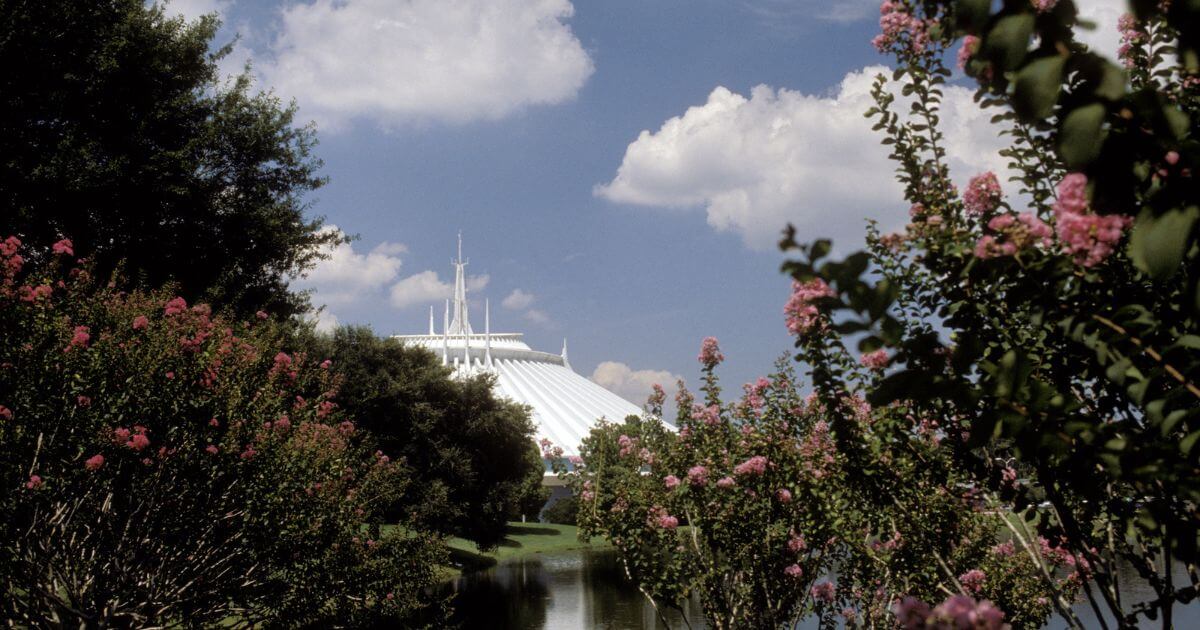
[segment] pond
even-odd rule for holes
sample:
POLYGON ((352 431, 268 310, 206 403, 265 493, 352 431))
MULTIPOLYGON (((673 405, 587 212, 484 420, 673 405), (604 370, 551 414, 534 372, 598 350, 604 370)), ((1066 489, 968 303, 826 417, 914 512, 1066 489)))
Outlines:
MULTIPOLYGON (((676 611, 665 611, 671 626, 664 625, 644 597, 625 578, 613 550, 583 550, 550 554, 525 556, 503 562, 489 569, 466 574, 455 580, 451 587, 455 594, 455 621, 468 629, 565 630, 586 628, 631 630, 686 627, 676 611)), ((1176 607, 1176 628, 1200 628, 1200 606, 1194 604, 1185 608, 1176 607)), ((697 602, 691 601, 685 608, 688 619, 696 630, 704 628, 702 612, 697 602)), ((1087 628, 1099 627, 1086 601, 1076 605, 1076 611, 1087 628)), ((1047 628, 1062 628, 1066 624, 1053 617, 1047 628)), ((1135 590, 1127 594, 1141 602, 1145 595, 1135 590)), ((1147 621, 1142 627, 1162 627, 1147 621)), ((801 629, 816 628, 815 624, 804 624, 801 629)), ((1133 576, 1131 572, 1123 583, 1130 584, 1133 576)))

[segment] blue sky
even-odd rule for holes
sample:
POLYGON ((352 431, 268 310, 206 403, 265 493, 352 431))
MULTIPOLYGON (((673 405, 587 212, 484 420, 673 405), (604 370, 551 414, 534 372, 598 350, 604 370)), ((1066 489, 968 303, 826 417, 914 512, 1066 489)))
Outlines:
MULTIPOLYGON (((169 9, 190 16, 217 10, 225 21, 222 39, 240 38, 224 68, 232 72, 249 59, 260 85, 298 103, 301 120, 315 120, 329 184, 312 196, 312 212, 358 239, 297 284, 314 290, 314 302, 327 305, 322 322, 369 324, 380 334, 424 332, 431 303, 440 306, 453 279, 450 261, 461 229, 476 299, 491 298, 494 331, 522 331, 533 348, 556 351, 566 336, 574 369, 637 401, 653 382, 680 376, 696 382, 696 355, 703 336, 718 336, 728 361, 722 372, 731 388, 769 371, 774 359, 791 348, 780 313, 789 289, 774 242, 786 222, 795 222, 805 237, 833 236, 847 250, 858 246, 868 216, 890 229, 903 225, 907 213, 882 150, 861 114, 868 106, 866 88, 884 60, 868 44, 877 29, 877 2, 854 0, 316 0, 273 3, 260 0, 176 0, 169 9)), ((1001 166, 993 131, 963 86, 947 95, 946 115, 956 179, 1001 166)), ((1120 0, 1089 0, 1079 3, 1097 19, 1116 23, 1120 0)), ((1101 50, 1116 48, 1110 28, 1093 36, 1101 50)), ((482 302, 473 307, 472 324, 482 329, 482 302)))

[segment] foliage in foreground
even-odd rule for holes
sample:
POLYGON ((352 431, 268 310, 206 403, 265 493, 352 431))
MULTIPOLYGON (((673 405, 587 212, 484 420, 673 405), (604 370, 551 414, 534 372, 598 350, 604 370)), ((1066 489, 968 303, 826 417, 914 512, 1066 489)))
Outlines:
POLYGON ((232 321, 166 292, 126 292, 96 283, 87 264, 77 264, 70 241, 59 241, 51 251, 32 251, 11 237, 0 244, 0 509, 6 516, 0 524, 0 616, 15 623, 103 626, 137 626, 182 623, 207 625, 235 619, 241 625, 298 625, 333 620, 356 624, 383 618, 414 624, 439 611, 422 591, 434 582, 433 566, 445 557, 441 539, 409 529, 380 536, 379 511, 412 481, 411 471, 375 453, 333 400, 338 383, 323 357, 283 352, 287 338, 264 314, 250 321, 232 321), (48 261, 34 269, 26 258, 48 261))
POLYGON ((492 377, 483 375, 461 380, 450 378, 451 370, 428 350, 406 346, 396 340, 380 338, 366 327, 340 327, 330 335, 319 335, 303 343, 312 353, 331 358, 344 378, 339 394, 339 402, 360 427, 373 435, 379 449, 395 461, 405 463, 412 472, 412 483, 383 509, 389 518, 410 522, 427 531, 435 531, 470 539, 487 549, 504 538, 507 521, 524 514, 534 517, 548 494, 541 484, 545 468, 533 439, 534 429, 526 407, 494 396, 492 377))

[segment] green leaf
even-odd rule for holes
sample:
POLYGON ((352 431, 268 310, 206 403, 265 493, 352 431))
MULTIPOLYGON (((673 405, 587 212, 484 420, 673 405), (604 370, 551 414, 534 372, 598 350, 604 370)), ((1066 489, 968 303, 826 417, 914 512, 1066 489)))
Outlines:
POLYGON ((1129 242, 1129 255, 1137 267, 1156 279, 1161 280, 1171 276, 1178 270, 1188 245, 1191 241, 1191 234, 1196 221, 1200 216, 1200 207, 1191 206, 1185 209, 1174 208, 1156 217, 1152 208, 1147 207, 1140 213, 1129 242))
POLYGON ((1077 170, 1093 161, 1099 155, 1104 139, 1102 125, 1107 113, 1106 107, 1100 103, 1093 103, 1075 109, 1069 112, 1062 121, 1059 148, 1060 155, 1070 169, 1077 170))
POLYGON ((1065 57, 1057 55, 1038 59, 1028 64, 1018 72, 1015 83, 1015 90, 1013 96, 1013 106, 1017 113, 1025 119, 1040 119, 1048 117, 1052 112, 1060 93, 1065 57))
POLYGON ((1005 17, 998 21, 987 35, 983 45, 983 51, 986 57, 999 64, 1002 71, 1010 71, 1015 69, 1021 64, 1028 51, 1029 41, 1034 29, 1035 18, 1030 12, 1005 17))
POLYGON ((1200 437, 1200 431, 1197 431, 1190 434, 1180 442, 1180 447, 1181 451, 1184 455, 1188 455, 1200 437))
POLYGON ((1105 61, 1102 68, 1102 75, 1094 93, 1096 96, 1107 99, 1111 101, 1117 101, 1124 97, 1127 80, 1127 75, 1123 69, 1110 62, 1105 61))

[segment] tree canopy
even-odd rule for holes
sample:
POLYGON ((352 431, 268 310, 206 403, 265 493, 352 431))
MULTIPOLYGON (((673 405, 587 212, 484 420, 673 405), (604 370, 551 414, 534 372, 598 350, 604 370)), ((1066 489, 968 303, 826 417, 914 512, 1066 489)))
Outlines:
POLYGON ((322 219, 306 217, 305 195, 325 183, 312 150, 316 142, 314 127, 296 125, 294 105, 286 106, 272 93, 253 91, 249 74, 222 80, 217 65, 231 47, 212 48, 219 21, 212 15, 189 22, 139 0, 34 3, 0 0, 0 60, 0 162, 0 233, 15 234, 30 242, 51 242, 60 237, 72 238, 80 255, 90 258, 101 278, 124 263, 125 273, 145 288, 176 282, 183 297, 234 308, 243 314, 263 308, 287 315, 304 308, 305 299, 287 291, 287 278, 313 265, 323 246, 343 237, 322 229, 322 219))

